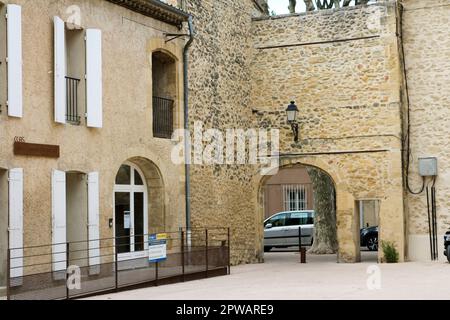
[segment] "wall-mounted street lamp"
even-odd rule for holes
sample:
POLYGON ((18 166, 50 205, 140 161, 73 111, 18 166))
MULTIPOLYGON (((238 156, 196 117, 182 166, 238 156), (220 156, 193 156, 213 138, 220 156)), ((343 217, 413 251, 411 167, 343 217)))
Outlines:
POLYGON ((288 123, 290 124, 294 135, 294 141, 297 143, 299 140, 299 125, 297 121, 297 115, 299 111, 298 107, 295 105, 295 101, 291 101, 291 102, 287 109, 286 110, 288 123))

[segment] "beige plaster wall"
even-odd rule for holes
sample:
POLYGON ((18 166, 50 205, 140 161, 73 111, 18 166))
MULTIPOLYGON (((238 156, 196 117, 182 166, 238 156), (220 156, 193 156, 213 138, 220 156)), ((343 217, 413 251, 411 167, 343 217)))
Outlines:
MULTIPOLYGON (((165 45, 163 32, 178 32, 176 28, 102 0, 51 1, 47 0, 17 0, 8 2, 22 5, 23 26, 23 83, 24 117, 20 119, 9 118, 4 112, 0 115, 0 166, 7 168, 24 167, 24 246, 51 243, 51 169, 86 173, 96 171, 100 172, 100 221, 102 238, 113 237, 113 230, 108 227, 109 219, 113 218, 113 188, 116 174, 121 164, 130 158, 139 157, 146 159, 158 168, 164 185, 163 191, 157 191, 163 202, 157 205, 164 207, 165 222, 164 229, 176 230, 185 224, 184 203, 184 167, 171 164, 170 153, 174 141, 152 138, 152 79, 151 52, 160 49, 168 51, 176 58, 177 72, 181 72, 183 40, 175 40, 165 45), (103 33, 103 129, 92 129, 85 126, 59 125, 54 122, 53 87, 53 16, 57 15, 64 19, 68 17, 67 8, 71 5, 77 5, 81 10, 81 24, 83 28, 100 28, 103 33), (24 136, 27 142, 60 145, 61 156, 58 160, 33 157, 18 157, 13 155, 14 136, 24 136)), ((177 76, 176 126, 182 126, 182 74, 177 76)))
POLYGON ((269 178, 264 187, 264 194, 265 218, 268 218, 274 214, 285 210, 284 196, 283 191, 283 185, 304 185, 306 193, 307 210, 314 210, 314 203, 312 183, 305 167, 297 167, 292 169, 280 170, 279 173, 269 178))

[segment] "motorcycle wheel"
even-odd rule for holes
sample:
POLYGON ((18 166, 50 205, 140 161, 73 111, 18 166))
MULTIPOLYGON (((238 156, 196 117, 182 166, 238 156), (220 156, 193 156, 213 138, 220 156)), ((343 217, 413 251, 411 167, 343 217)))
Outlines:
POLYGON ((371 251, 378 251, 378 241, 377 237, 373 236, 367 240, 367 248, 371 251))
POLYGON ((447 248, 447 259, 450 264, 450 245, 448 245, 447 248))

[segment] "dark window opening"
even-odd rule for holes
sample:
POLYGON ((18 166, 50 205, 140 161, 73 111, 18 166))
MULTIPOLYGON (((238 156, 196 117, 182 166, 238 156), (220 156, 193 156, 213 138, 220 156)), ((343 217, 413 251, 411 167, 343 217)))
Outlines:
POLYGON ((153 53, 152 58, 152 76, 153 84, 152 88, 153 92, 153 136, 158 138, 171 139, 174 130, 176 91, 176 67, 175 60, 163 52, 158 51, 153 53))
POLYGON ((76 125, 80 125, 82 120, 81 114, 85 107, 85 82, 84 80, 86 64, 85 53, 86 52, 85 45, 85 32, 81 29, 75 29, 71 30, 66 28, 65 34, 66 44, 66 121, 71 124, 76 125))

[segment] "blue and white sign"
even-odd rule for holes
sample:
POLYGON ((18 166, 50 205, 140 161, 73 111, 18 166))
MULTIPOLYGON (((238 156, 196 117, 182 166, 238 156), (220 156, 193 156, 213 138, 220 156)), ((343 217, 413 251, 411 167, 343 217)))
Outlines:
POLYGON ((151 234, 153 235, 149 235, 149 262, 156 262, 165 261, 167 258, 167 234, 151 234))

